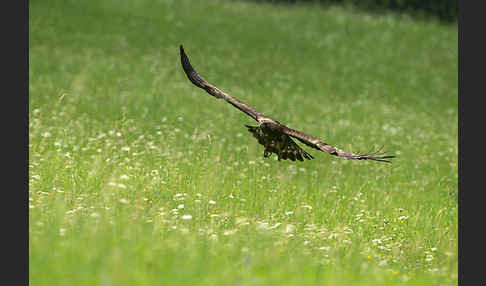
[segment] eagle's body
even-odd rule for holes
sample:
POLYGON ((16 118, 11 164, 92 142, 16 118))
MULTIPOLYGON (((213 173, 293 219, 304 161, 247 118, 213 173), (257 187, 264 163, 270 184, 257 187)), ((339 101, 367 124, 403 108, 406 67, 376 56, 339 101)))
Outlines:
POLYGON ((279 160, 286 159, 303 161, 305 159, 313 159, 313 156, 308 153, 298 146, 291 138, 294 138, 312 148, 329 153, 329 154, 348 159, 356 159, 361 160, 368 159, 376 161, 389 162, 387 159, 396 157, 392 155, 383 156, 384 153, 375 152, 368 154, 355 154, 341 150, 307 134, 290 128, 273 119, 268 117, 257 111, 252 107, 225 93, 216 87, 210 84, 195 71, 185 53, 182 44, 180 48, 181 64, 189 80, 195 85, 205 90, 211 95, 219 99, 223 99, 258 122, 258 126, 253 126, 245 125, 253 135, 264 148, 264 157, 269 157, 273 153, 277 154, 279 160))
POLYGON ((269 123, 264 123, 257 126, 253 126, 245 125, 248 129, 258 141, 262 145, 264 146, 264 157, 269 157, 274 153, 278 155, 278 160, 284 159, 289 159, 293 161, 298 160, 303 161, 305 157, 305 159, 313 159, 313 156, 309 154, 298 146, 288 135, 282 132, 281 126, 279 124, 269 123))

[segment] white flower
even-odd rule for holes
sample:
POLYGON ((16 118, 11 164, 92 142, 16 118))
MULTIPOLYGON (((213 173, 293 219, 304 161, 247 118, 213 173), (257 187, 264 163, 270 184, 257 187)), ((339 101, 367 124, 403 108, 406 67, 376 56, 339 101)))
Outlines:
POLYGON ((185 200, 186 193, 178 193, 174 195, 173 200, 185 200))
POLYGON ((186 214, 182 216, 181 215, 181 219, 185 220, 189 220, 192 219, 192 215, 188 214, 186 214))
POLYGON ((406 220, 409 218, 406 216, 400 216, 398 219, 399 221, 406 220))
POLYGON ((291 224, 287 224, 285 230, 286 233, 293 232, 295 230, 295 226, 291 224))
POLYGON ((268 229, 274 229, 278 227, 278 226, 282 224, 278 222, 277 224, 276 222, 276 224, 272 226, 267 228, 268 229))
POLYGON ((245 225, 249 224, 248 219, 245 217, 239 217, 235 219, 235 223, 238 225, 245 225))
POLYGON ((228 230, 223 233, 223 235, 227 236, 230 235, 231 235, 237 232, 238 230, 236 229, 232 229, 234 230, 228 230))
POLYGON ((119 200, 120 203, 127 204, 129 203, 129 200, 128 200, 124 198, 123 198, 119 200))
POLYGON ((42 137, 48 138, 46 137, 51 137, 51 133, 47 131, 43 133, 42 132, 42 137))
POLYGON ((372 242, 374 245, 382 244, 382 240, 380 239, 373 239, 372 242))
POLYGON ((216 202, 212 200, 211 199, 208 203, 212 205, 216 204, 216 202))

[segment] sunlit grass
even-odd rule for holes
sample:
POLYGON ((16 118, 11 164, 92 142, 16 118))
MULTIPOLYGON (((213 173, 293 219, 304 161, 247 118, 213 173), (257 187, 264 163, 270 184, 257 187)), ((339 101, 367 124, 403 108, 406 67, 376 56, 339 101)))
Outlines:
POLYGON ((457 28, 430 22, 417 22, 391 15, 379 17, 333 8, 289 7, 218 1, 95 1, 46 1, 31 3, 29 74, 29 278, 32 285, 315 285, 456 285, 457 277, 457 28), (183 43, 194 65, 207 80, 271 117, 348 151, 363 151, 384 145, 386 150, 398 156, 392 164, 343 160, 308 149, 316 159, 301 163, 264 159, 262 148, 243 127, 252 120, 226 103, 215 99, 189 83, 179 66, 178 45, 183 43))

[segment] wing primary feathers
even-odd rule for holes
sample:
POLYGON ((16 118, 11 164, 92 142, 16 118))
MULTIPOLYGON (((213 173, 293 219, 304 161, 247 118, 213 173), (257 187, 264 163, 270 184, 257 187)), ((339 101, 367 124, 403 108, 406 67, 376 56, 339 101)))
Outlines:
POLYGON ((385 159, 391 159, 397 157, 393 155, 388 155, 384 156, 385 152, 381 152, 383 146, 376 151, 365 154, 356 154, 344 151, 328 144, 316 138, 306 134, 300 131, 289 128, 284 126, 283 131, 286 134, 292 137, 297 139, 301 142, 311 147, 321 151, 329 153, 329 154, 347 159, 366 160, 373 160, 375 161, 391 163, 391 161, 385 159))
POLYGON ((204 89, 207 82, 204 78, 203 78, 195 71, 190 62, 185 52, 182 44, 181 43, 180 48, 181 64, 189 80, 195 85, 199 87, 204 89))

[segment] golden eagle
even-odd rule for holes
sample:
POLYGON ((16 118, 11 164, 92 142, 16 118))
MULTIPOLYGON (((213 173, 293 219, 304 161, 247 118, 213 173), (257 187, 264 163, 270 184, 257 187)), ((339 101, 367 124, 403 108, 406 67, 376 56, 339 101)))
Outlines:
POLYGON ((367 154, 354 154, 339 149, 302 132, 290 128, 277 121, 270 118, 257 111, 252 107, 229 95, 209 83, 196 72, 192 66, 186 54, 182 45, 180 45, 180 54, 182 66, 189 80, 198 87, 203 89, 211 95, 219 99, 223 99, 249 116, 258 122, 258 126, 253 126, 245 125, 253 135, 264 148, 264 157, 269 157, 274 153, 278 155, 278 160, 285 159, 305 161, 304 159, 313 159, 313 156, 308 153, 298 146, 292 139, 293 137, 308 146, 318 150, 323 151, 336 156, 348 159, 367 160, 365 159, 384 162, 391 162, 388 159, 396 157, 392 155, 384 156, 385 152, 380 153, 381 150, 367 154))

